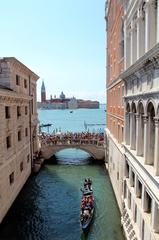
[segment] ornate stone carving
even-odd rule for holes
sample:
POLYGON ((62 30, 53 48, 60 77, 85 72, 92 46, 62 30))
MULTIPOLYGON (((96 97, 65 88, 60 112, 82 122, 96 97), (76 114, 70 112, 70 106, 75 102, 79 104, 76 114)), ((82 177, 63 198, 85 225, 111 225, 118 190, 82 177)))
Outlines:
POLYGON ((151 62, 154 68, 157 69, 159 68, 159 55, 156 56, 150 59, 151 62))
POLYGON ((159 128, 159 117, 154 117, 155 126, 159 128))
POLYGON ((148 116, 147 115, 143 115, 144 124, 147 124, 148 120, 148 116))
POLYGON ((157 10, 157 0, 152 0, 151 4, 155 10, 156 8, 157 10))

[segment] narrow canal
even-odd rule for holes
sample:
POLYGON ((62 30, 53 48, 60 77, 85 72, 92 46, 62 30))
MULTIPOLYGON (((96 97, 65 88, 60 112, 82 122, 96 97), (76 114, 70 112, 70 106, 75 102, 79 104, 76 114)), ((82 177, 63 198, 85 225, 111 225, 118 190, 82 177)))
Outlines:
POLYGON ((80 150, 71 149, 62 151, 57 154, 57 163, 46 164, 38 174, 33 176, 29 179, 8 213, 0 228, 0 240, 81 240, 120 240, 124 239, 122 233, 120 222, 120 217, 116 202, 108 175, 103 165, 92 162, 88 154, 80 150), (87 236, 83 235, 80 229, 79 215, 80 213, 81 186, 85 177, 91 177, 93 181, 93 186, 96 204, 95 216, 89 232, 87 236))

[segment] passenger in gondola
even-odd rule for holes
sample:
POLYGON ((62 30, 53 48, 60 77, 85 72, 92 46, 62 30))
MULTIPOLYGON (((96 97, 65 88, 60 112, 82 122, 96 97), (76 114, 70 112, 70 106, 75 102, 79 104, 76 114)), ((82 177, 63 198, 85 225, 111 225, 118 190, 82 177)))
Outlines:
POLYGON ((92 180, 89 178, 88 177, 87 183, 89 190, 92 190, 92 180))
POLYGON ((87 206, 88 206, 90 210, 93 208, 93 202, 91 198, 89 198, 87 206))
POLYGON ((84 189, 86 187, 88 183, 86 178, 84 181, 84 189))
POLYGON ((83 213, 85 208, 85 204, 83 200, 81 204, 81 209, 83 215, 83 213))
POLYGON ((92 181, 89 177, 87 181, 89 184, 92 184, 92 181))

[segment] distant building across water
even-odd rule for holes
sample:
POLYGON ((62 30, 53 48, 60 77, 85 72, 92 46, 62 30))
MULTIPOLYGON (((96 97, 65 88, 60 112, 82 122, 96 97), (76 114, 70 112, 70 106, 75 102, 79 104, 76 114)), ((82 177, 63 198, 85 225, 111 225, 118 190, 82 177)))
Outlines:
POLYGON ((43 109, 74 109, 81 108, 98 109, 99 107, 99 102, 97 101, 85 100, 81 99, 77 99, 74 97, 70 98, 66 98, 65 93, 64 95, 63 90, 58 98, 57 99, 55 94, 53 99, 51 94, 50 99, 46 99, 46 91, 44 83, 44 81, 42 82, 41 91, 41 102, 39 102, 37 103, 37 107, 43 109))

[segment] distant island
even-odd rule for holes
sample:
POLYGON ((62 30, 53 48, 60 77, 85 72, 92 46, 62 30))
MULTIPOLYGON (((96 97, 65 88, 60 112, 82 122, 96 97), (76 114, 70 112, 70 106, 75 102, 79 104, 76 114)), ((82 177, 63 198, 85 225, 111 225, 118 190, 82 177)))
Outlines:
POLYGON ((41 91, 41 102, 37 102, 37 107, 41 109, 74 109, 83 108, 94 109, 98 109, 100 104, 98 101, 86 100, 81 99, 77 99, 74 97, 70 98, 66 98, 65 93, 64 95, 63 91, 57 99, 55 94, 54 99, 51 94, 50 99, 46 99, 46 92, 45 88, 44 81, 42 82, 41 91))

